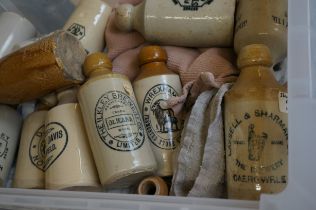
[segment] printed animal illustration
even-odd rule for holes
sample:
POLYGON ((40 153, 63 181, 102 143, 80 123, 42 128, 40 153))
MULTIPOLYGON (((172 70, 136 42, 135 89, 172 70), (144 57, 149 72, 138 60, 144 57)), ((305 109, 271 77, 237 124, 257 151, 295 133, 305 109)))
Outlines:
POLYGON ((161 99, 158 99, 151 107, 151 111, 153 112, 156 119, 159 127, 159 131, 162 133, 166 133, 176 131, 180 130, 179 129, 177 123, 178 125, 178 121, 177 119, 174 115, 174 113, 172 109, 166 109, 162 108, 160 103, 165 100, 161 99))
POLYGON ((250 124, 248 127, 248 151, 249 155, 248 156, 249 160, 254 161, 259 161, 261 158, 265 145, 266 142, 268 138, 268 134, 267 134, 264 132, 263 131, 261 135, 257 135, 254 130, 255 129, 255 125, 254 124, 250 124))

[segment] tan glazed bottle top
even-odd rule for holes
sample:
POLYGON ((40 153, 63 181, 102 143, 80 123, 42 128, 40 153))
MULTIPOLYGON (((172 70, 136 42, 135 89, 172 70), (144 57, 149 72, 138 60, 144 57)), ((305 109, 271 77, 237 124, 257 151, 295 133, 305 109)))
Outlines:
POLYGON ((139 62, 140 66, 141 66, 148 63, 155 62, 166 62, 168 58, 167 55, 166 51, 162 48, 158 46, 147 46, 142 48, 139 54, 139 62))
POLYGON ((135 81, 152 76, 170 74, 175 74, 175 73, 167 68, 166 63, 168 58, 165 50, 159 46, 147 46, 143 48, 142 48, 140 52, 138 57, 139 59, 139 65, 141 70, 139 75, 138 76, 135 80, 135 81))
POLYGON ((261 44, 251 44, 253 45, 244 46, 246 47, 242 48, 239 54, 237 62, 238 68, 240 69, 251 66, 256 66, 258 65, 263 66, 270 67, 273 65, 272 58, 269 48, 265 45, 261 44))
POLYGON ((112 63, 111 61, 105 53, 99 52, 95 52, 97 53, 93 53, 88 56, 87 57, 84 63, 84 65, 83 67, 85 76, 90 77, 96 76, 109 73, 112 73, 112 63))

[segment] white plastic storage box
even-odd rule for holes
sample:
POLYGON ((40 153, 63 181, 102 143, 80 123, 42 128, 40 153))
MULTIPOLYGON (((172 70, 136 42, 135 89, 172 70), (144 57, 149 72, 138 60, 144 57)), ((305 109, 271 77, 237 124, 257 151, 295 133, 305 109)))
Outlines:
POLYGON ((168 197, 145 196, 117 194, 72 192, 33 190, 7 189, 0 189, 0 209, 102 209, 107 210, 111 209, 120 210, 188 210, 224 210, 228 209, 237 210, 262 209, 267 210, 316 210, 316 183, 314 180, 316 177, 316 139, 315 135, 316 127, 316 58, 315 60, 316 53, 312 46, 316 46, 316 0, 289 0, 289 37, 288 52, 289 106, 289 182, 288 186, 284 192, 276 195, 262 195, 260 202, 227 200, 222 199, 168 197))

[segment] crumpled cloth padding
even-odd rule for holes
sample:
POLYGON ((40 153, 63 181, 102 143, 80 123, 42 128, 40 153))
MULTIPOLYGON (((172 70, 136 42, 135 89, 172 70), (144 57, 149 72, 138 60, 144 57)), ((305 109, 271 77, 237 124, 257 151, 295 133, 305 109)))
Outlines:
POLYGON ((191 111, 187 116, 184 129, 182 133, 180 146, 178 156, 176 159, 176 166, 171 189, 171 194, 178 196, 211 197, 216 198, 223 197, 225 190, 224 184, 225 170, 224 134, 222 110, 222 104, 225 92, 231 87, 231 84, 224 84, 218 89, 214 89, 203 92, 197 99, 191 111))

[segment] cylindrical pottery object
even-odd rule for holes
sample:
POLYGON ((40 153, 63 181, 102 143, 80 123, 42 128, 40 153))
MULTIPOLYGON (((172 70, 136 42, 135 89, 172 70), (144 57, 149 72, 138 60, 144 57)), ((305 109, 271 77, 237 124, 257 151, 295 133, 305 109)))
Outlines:
POLYGON ((45 120, 47 111, 38 111, 29 115, 24 122, 21 137, 18 155, 15 174, 13 182, 13 187, 18 188, 22 188, 45 189, 45 176, 44 172, 45 160, 45 120))
POLYGON ((3 12, 0 16, 0 59, 9 53, 10 53, 14 45, 27 40, 35 36, 36 34, 36 30, 32 23, 30 22, 25 18, 15 13, 11 12, 3 12))
POLYGON ((65 32, 61 31, 57 31, 43 38, 32 44, 20 49, 0 60, 0 103, 13 104, 17 104, 35 99, 41 97, 58 89, 67 87, 84 82, 84 78, 81 67, 86 56, 86 52, 77 39, 65 32))
POLYGON ((45 168, 45 185, 46 189, 65 190, 94 191, 100 191, 100 184, 94 161, 91 152, 82 119, 80 107, 78 103, 66 101, 62 100, 63 94, 73 95, 76 91, 70 90, 66 90, 58 94, 59 101, 59 105, 50 110, 47 115, 46 122, 46 133, 45 140, 46 148, 45 152, 46 156, 45 168))
POLYGON ((288 0, 262 0, 258 1, 250 0, 239 0, 237 6, 236 19, 234 44, 235 50, 238 54, 242 48, 248 45, 253 44, 264 44, 269 47, 272 54, 274 64, 279 62, 286 57, 287 51, 287 38, 288 16, 287 8, 288 8, 288 0))
POLYGON ((0 105, 0 186, 4 186, 6 180, 9 172, 12 166, 19 140, 19 136, 22 122, 22 118, 15 110, 8 106, 4 105, 0 105))
POLYGON ((116 9, 116 14, 115 21, 118 28, 123 31, 130 31, 134 29, 141 33, 147 41, 160 44, 193 47, 212 47, 217 46, 226 47, 232 45, 234 24, 235 0, 198 0, 194 1, 172 0, 145 0, 136 6, 129 4, 123 4, 116 9))
POLYGON ((164 107, 168 99, 181 95, 182 87, 179 76, 166 67, 167 55, 163 49, 157 46, 147 46, 142 49, 139 55, 139 60, 141 71, 140 73, 133 83, 135 93, 143 118, 147 134, 149 139, 158 164, 158 169, 156 174, 160 176, 169 176, 173 175, 173 169, 172 162, 174 152, 180 141, 181 129, 181 123, 175 115, 172 109, 164 107))
POLYGON ((226 155, 226 170, 228 198, 235 199, 260 200, 260 193, 278 193, 284 190, 288 181, 288 122, 287 105, 286 107, 287 95, 286 90, 276 81, 271 69, 272 59, 268 47, 264 45, 248 45, 242 49, 239 55, 238 62, 238 66, 241 70, 241 74, 231 90, 226 93, 225 98, 225 133, 226 155))
POLYGON ((66 30, 77 38, 82 44, 86 50, 90 53, 94 52, 103 51, 105 45, 104 40, 104 36, 105 30, 110 13, 111 15, 112 8, 108 4, 101 0, 81 0, 81 1, 64 26, 63 29, 66 30))
POLYGON ((168 187, 164 180, 161 178, 157 176, 155 177, 150 177, 143 180, 141 182, 138 187, 137 192, 138 194, 143 195, 156 195, 167 196, 168 194, 168 187))
POLYGON ((101 182, 106 189, 117 188, 125 188, 137 183, 145 177, 154 173, 157 167, 146 133, 142 118, 138 108, 131 84, 127 77, 123 75, 111 72, 112 64, 106 55, 102 53, 96 53, 88 56, 85 62, 84 67, 85 74, 90 77, 86 83, 80 87, 78 96, 79 102, 82 108, 83 116, 89 139, 101 182))

